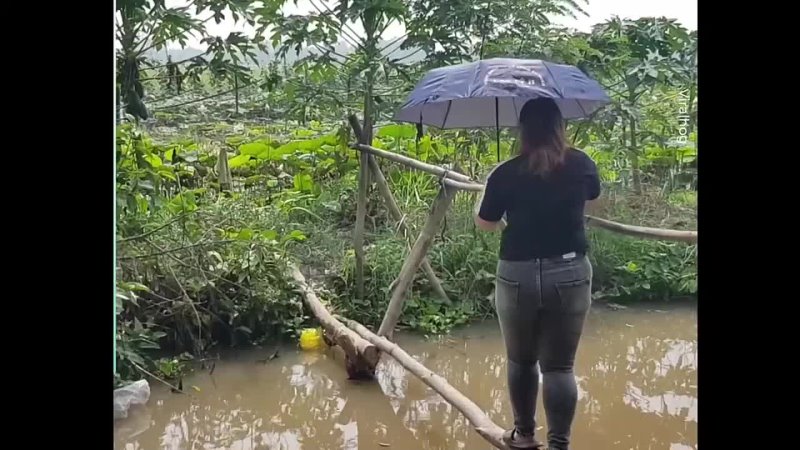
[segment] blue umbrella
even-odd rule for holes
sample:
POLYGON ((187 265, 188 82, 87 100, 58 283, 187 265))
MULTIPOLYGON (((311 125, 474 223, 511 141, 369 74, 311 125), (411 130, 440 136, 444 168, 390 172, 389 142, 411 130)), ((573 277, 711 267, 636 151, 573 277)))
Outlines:
POLYGON ((519 118, 519 112, 528 100, 543 97, 555 99, 565 119, 586 118, 611 100, 598 82, 590 78, 574 66, 551 63, 547 61, 495 58, 430 70, 409 95, 404 105, 395 113, 394 120, 434 126, 445 129, 495 127, 497 131, 499 160, 499 127, 517 127, 519 118))

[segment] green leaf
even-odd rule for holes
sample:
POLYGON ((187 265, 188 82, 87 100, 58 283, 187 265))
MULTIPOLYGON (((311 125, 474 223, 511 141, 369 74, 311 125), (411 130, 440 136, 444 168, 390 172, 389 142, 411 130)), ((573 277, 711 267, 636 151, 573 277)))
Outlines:
POLYGON ((186 212, 190 212, 194 211, 198 208, 196 203, 195 196, 194 192, 187 191, 177 195, 169 202, 168 209, 174 214, 186 212))
POLYGON ((266 143, 260 142, 251 142, 253 143, 243 144, 239 146, 239 153, 242 155, 247 155, 256 156, 262 153, 267 152, 270 148, 266 143))
POLYGON ((136 292, 150 292, 150 288, 143 284, 136 282, 120 282, 120 288, 126 290, 136 292))
POLYGON ((238 168, 246 166, 250 162, 251 156, 249 155, 238 155, 228 160, 228 164, 230 169, 238 168))
POLYGON ((298 230, 293 230, 289 235, 290 238, 296 241, 302 241, 306 240, 306 236, 302 231, 298 230))
POLYGON ((268 146, 255 156, 259 159, 274 161, 283 159, 283 155, 288 155, 294 153, 298 149, 299 145, 299 141, 295 141, 282 145, 274 149, 268 146))
POLYGON ((377 133, 377 137, 388 137, 396 139, 412 139, 416 137, 416 126, 405 124, 391 124, 380 128, 377 133))
POLYGON ((173 172, 171 168, 165 167, 160 167, 158 171, 159 176, 168 179, 172 181, 177 181, 177 178, 173 172))
POLYGON ((155 340, 161 339, 167 335, 165 332, 160 331, 156 331, 151 334, 151 338, 155 340))
POLYGON ((151 154, 149 155, 145 155, 144 158, 153 168, 157 168, 162 167, 163 163, 160 157, 156 155, 151 154))
POLYGON ((245 136, 236 135, 234 136, 228 136, 225 140, 226 144, 234 146, 236 145, 240 145, 241 143, 247 139, 247 137, 245 136))
POLYGON ((261 237, 267 240, 271 240, 272 241, 277 240, 278 234, 275 230, 265 230, 260 233, 261 237))
POLYGON ((314 187, 314 183, 313 179, 311 175, 307 173, 301 173, 296 175, 295 175, 293 179, 294 183, 294 187, 297 191, 309 193, 313 191, 314 187))

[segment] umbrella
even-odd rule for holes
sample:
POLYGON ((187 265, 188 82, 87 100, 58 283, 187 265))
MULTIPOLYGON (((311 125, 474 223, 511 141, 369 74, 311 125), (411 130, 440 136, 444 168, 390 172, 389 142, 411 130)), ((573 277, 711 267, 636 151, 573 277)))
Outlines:
POLYGON ((585 118, 611 101, 598 82, 588 77, 577 67, 538 60, 494 58, 435 69, 428 72, 409 95, 407 100, 394 116, 394 120, 434 126, 445 129, 495 127, 497 131, 499 161, 499 127, 517 127, 519 118, 519 112, 528 100, 543 97, 555 99, 565 119, 585 118))

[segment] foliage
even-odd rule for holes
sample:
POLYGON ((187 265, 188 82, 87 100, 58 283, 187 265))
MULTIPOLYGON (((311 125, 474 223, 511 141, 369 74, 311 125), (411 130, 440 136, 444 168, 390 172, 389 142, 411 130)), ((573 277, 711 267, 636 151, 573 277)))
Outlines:
MULTIPOLYGON (((237 193, 229 197, 206 189, 177 188, 186 158, 177 145, 155 145, 127 126, 118 129, 118 158, 117 175, 118 207, 118 345, 121 370, 129 370, 132 364, 145 368, 150 363, 141 356, 146 350, 158 348, 189 352, 198 358, 214 343, 233 344, 259 341, 280 334, 291 336, 305 320, 300 299, 285 276, 287 253, 293 244, 305 239, 304 233, 279 219, 285 213, 280 202, 265 204, 253 211, 249 197, 237 193)), ((212 164, 213 157, 197 149, 197 160, 212 164)))
MULTIPOLYGON (((117 382, 149 372, 168 379, 178 378, 216 346, 245 345, 296 337, 297 329, 312 324, 293 283, 286 276, 287 262, 297 262, 331 309, 373 327, 379 324, 412 237, 420 230, 438 187, 434 178, 385 161, 380 162, 411 234, 402 236, 375 189, 368 194, 365 299, 354 295, 352 229, 356 214, 357 156, 348 146, 354 139, 344 118, 346 110, 358 108, 376 126, 372 145, 461 171, 482 180, 497 161, 494 131, 427 129, 418 141, 415 126, 384 123, 425 69, 449 62, 496 56, 538 58, 578 65, 607 87, 614 102, 589 121, 568 124, 569 137, 596 161, 605 187, 599 216, 632 224, 679 229, 696 229, 696 36, 669 19, 610 20, 583 34, 550 24, 552 14, 581 14, 584 1, 460 1, 450 2, 375 0, 340 2, 334 7, 315 0, 310 14, 288 16, 281 11, 282 2, 192 1, 189 7, 169 7, 156 0, 117 2, 120 89, 127 103, 156 94, 170 105, 154 107, 155 119, 145 126, 125 123, 117 129, 117 382), (148 47, 161 48, 167 41, 184 41, 190 33, 200 33, 209 49, 199 58, 158 66, 147 58, 148 47), (254 39, 235 34, 220 40, 207 34, 203 21, 231 17, 258 27, 254 39), (248 67, 262 36, 269 35, 276 57, 265 67, 248 67), (408 33, 388 43, 380 37, 392 23, 404 25, 408 33), (314 48, 290 67, 284 56, 314 48), (182 92, 180 79, 192 85, 194 93, 182 92), (216 95, 225 86, 235 88, 229 97, 216 95)), ((422 276, 415 278, 400 325, 434 335, 494 313, 491 300, 499 236, 476 232, 471 218, 475 195, 459 193, 428 256, 453 304, 442 303, 422 276)), ((595 299, 606 301, 666 300, 696 294, 696 246, 626 238, 602 231, 591 231, 595 299)), ((499 154, 509 157, 517 146, 513 133, 502 131, 499 154)))

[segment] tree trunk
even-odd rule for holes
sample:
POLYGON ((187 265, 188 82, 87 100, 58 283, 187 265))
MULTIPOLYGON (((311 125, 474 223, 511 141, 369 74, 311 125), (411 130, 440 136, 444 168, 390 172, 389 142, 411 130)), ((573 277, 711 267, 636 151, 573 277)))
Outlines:
POLYGON ((636 133, 636 122, 634 118, 630 118, 630 146, 629 151, 631 160, 632 178, 634 190, 636 194, 640 195, 642 194, 641 175, 639 164, 639 152, 636 133))
POLYGON ((239 112, 239 94, 238 79, 238 75, 234 73, 234 81, 235 103, 235 116, 237 116, 238 118, 239 112))

